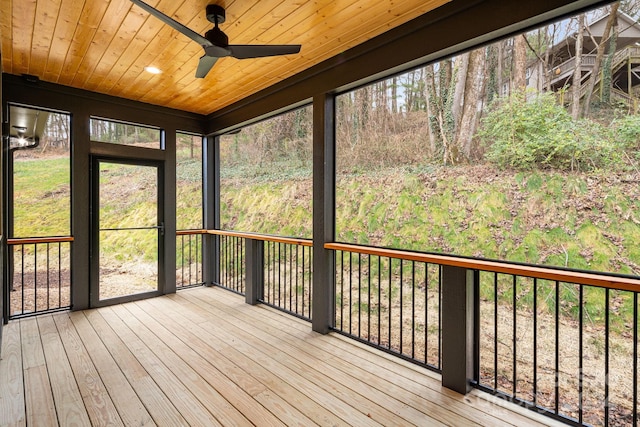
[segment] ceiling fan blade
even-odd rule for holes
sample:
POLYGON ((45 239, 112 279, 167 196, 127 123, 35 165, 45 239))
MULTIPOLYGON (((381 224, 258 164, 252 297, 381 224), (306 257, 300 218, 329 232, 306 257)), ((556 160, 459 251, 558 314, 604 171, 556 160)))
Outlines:
POLYGON ((212 46, 212 43, 202 36, 189 28, 178 22, 154 8, 140 0, 131 0, 132 2, 160 20, 198 43, 203 47, 212 46))
POLYGON ((198 78, 204 78, 215 64, 218 58, 205 55, 200 58, 196 72, 195 77, 198 78))
POLYGON ((232 56, 238 59, 265 57, 300 53, 301 45, 229 45, 228 48, 232 56))

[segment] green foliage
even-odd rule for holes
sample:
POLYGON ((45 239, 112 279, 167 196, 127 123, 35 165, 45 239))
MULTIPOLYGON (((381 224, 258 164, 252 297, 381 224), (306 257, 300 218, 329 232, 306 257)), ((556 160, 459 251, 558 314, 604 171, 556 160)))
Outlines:
POLYGON ((625 149, 627 153, 631 153, 631 157, 640 160, 640 116, 634 115, 629 115, 613 122, 612 125, 615 130, 615 134, 618 141, 625 149))
POLYGON ((546 93, 525 98, 523 93, 518 93, 494 103, 483 121, 478 136, 487 148, 486 159, 502 168, 511 168, 520 170, 543 169, 551 169, 567 171, 588 171, 614 167, 620 164, 624 149, 624 144, 619 143, 613 136, 611 129, 589 119, 573 120, 566 110, 557 103, 553 94, 546 93))

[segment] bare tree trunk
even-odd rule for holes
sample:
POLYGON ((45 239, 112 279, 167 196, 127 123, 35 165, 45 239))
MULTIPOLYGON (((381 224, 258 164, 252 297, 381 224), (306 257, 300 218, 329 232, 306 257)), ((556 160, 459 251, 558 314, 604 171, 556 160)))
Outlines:
POLYGON ((424 79, 424 92, 425 106, 427 117, 427 133, 428 137, 430 153, 432 157, 436 151, 436 137, 432 125, 432 117, 434 117, 434 109, 431 101, 432 99, 434 79, 434 69, 433 65, 429 65, 425 68, 424 79))
POLYGON ((398 110, 397 101, 397 77, 393 77, 392 79, 392 83, 391 104, 391 110, 393 115, 397 114, 398 110))
POLYGON ((571 114, 574 120, 577 120, 580 116, 580 95, 581 89, 582 67, 582 54, 585 20, 585 15, 581 13, 578 17, 578 29, 576 37, 575 52, 575 65, 572 83, 572 97, 571 114))
POLYGON ((526 59, 527 41, 524 34, 515 37, 514 44, 514 65, 512 83, 512 93, 523 92, 524 94, 526 87, 526 75, 527 63, 526 59))
POLYGON ((597 47, 597 51, 594 66, 591 72, 591 75, 588 82, 583 107, 583 116, 588 116, 590 112, 590 108, 591 100, 597 79, 600 77, 600 71, 605 51, 608 45, 611 32, 614 23, 617 19, 617 15, 620 2, 619 1, 612 4, 610 14, 606 24, 602 38, 597 47))
MULTIPOLYGON (((545 50, 543 67, 544 75, 545 88, 547 92, 551 92, 551 69, 550 64, 551 56, 550 58, 551 48, 549 47, 545 50)), ((554 31, 550 40, 552 40, 555 35, 555 25, 554 27, 554 31)), ((548 30, 544 32, 548 35, 548 30)))
POLYGON ((469 66, 469 61, 470 53, 468 52, 457 56, 454 73, 456 81, 452 109, 453 120, 456 128, 457 128, 460 121, 461 114, 464 101, 465 92, 466 78, 469 66))
MULTIPOLYGON (((462 154, 467 161, 471 160, 472 154, 474 150, 473 143, 473 139, 477 128, 479 112, 479 103, 482 97, 485 87, 484 82, 485 61, 486 57, 484 48, 474 50, 470 54, 467 76, 459 76, 466 79, 463 110, 458 129, 456 141, 459 153, 462 154)), ((463 159, 457 158, 458 162, 463 159)))
POLYGON ((497 60, 496 81, 497 91, 500 97, 508 94, 503 93, 503 58, 504 52, 503 45, 504 41, 499 41, 497 44, 497 60))
POLYGON ((610 103, 612 83, 612 67, 613 57, 616 53, 617 39, 619 30, 618 25, 618 20, 616 19, 613 24, 612 33, 609 42, 609 46, 606 54, 606 58, 603 65, 602 80, 601 85, 602 89, 602 103, 610 103))

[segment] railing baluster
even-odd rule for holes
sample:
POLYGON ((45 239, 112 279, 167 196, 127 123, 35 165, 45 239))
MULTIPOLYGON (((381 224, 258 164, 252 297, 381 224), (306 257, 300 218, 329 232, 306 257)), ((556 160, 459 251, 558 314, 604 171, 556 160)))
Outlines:
POLYGON ((607 287, 605 290, 605 377, 604 416, 604 425, 605 427, 609 425, 609 403, 610 394, 609 396, 610 364, 610 338, 609 333, 610 329, 610 291, 607 287))
POLYGON ((361 254, 358 254, 358 309, 357 307, 358 315, 358 337, 361 337, 361 312, 362 314, 361 306, 362 308, 361 300, 361 296, 362 292, 361 285, 362 272, 361 269, 362 263, 361 254))
POLYGON ((513 381, 512 388, 513 386, 513 396, 517 398, 517 276, 513 275, 513 289, 512 293, 513 321, 512 342, 513 348, 513 365, 512 369, 513 381))
POLYGON ((403 338, 404 321, 403 314, 403 280, 403 259, 399 259, 399 270, 400 268, 399 275, 399 352, 404 355, 403 338))
POLYGON ((411 359, 415 358, 415 261, 412 261, 412 281, 411 279, 412 287, 412 325, 412 329, 411 333, 412 337, 411 342, 411 359))
POLYGON ((353 282, 352 284, 353 276, 353 257, 351 253, 349 253, 349 332, 351 335, 353 331, 352 329, 353 323, 352 319, 353 303, 352 297, 353 287, 353 282))
POLYGON ((389 302, 388 311, 388 341, 387 345, 390 350, 392 347, 391 343, 392 343, 391 337, 392 329, 392 270, 392 258, 389 256, 388 261, 389 268, 388 269, 388 290, 387 288, 388 296, 388 304, 389 302))
POLYGON ((191 241, 191 239, 189 239, 189 244, 188 248, 189 252, 188 259, 189 264, 188 268, 189 274, 189 283, 192 283, 192 277, 191 273, 192 271, 191 267, 192 263, 191 241))
POLYGON ((424 355, 424 363, 428 365, 428 358, 429 342, 428 338, 429 324, 429 320, 428 316, 429 312, 429 295, 428 291, 429 287, 429 281, 428 277, 429 265, 428 263, 424 263, 425 273, 424 279, 425 295, 424 294, 425 302, 425 314, 424 318, 425 326, 424 355))
POLYGON ((344 316, 344 304, 345 300, 344 289, 344 251, 340 251, 340 261, 341 259, 340 266, 341 278, 340 282, 341 292, 340 290, 341 299, 340 308, 341 312, 340 321, 340 330, 344 330, 344 324, 343 326, 344 316))
POLYGON ((58 248, 58 307, 62 307, 62 282, 61 275, 62 267, 61 258, 62 260, 61 253, 61 242, 57 242, 58 248))
POLYGON ((633 397, 632 408, 633 426, 636 427, 638 423, 638 352, 638 293, 634 291, 633 296, 633 397))
POLYGON ((37 269, 38 264, 37 259, 37 244, 34 244, 34 272, 33 276, 34 284, 34 289, 33 308, 33 312, 37 312, 38 311, 37 300, 37 295, 38 279, 37 275, 38 267, 37 269))
POLYGON ((538 291, 537 280, 535 277, 533 280, 533 361, 532 365, 533 373, 533 403, 535 407, 537 404, 537 363, 538 359, 537 352, 537 336, 538 338, 537 324, 538 313, 537 306, 537 295, 538 291))
POLYGON ((579 367, 578 372, 579 377, 578 380, 578 421, 581 425, 583 422, 583 411, 584 407, 583 396, 584 385, 583 383, 584 379, 583 374, 583 321, 584 299, 584 291, 582 285, 579 288, 579 308, 578 331, 579 335, 578 352, 579 353, 578 358, 579 367))
POLYGON ((378 256, 378 311, 378 345, 380 345, 380 318, 382 311, 382 298, 381 300, 382 292, 382 283, 381 279, 382 271, 381 267, 380 256, 378 256))
POLYGON ((368 299, 367 322, 367 340, 371 340, 371 308, 372 310, 371 301, 371 257, 367 255, 368 271, 367 279, 368 281, 368 299))
POLYGON ((494 278, 494 341, 493 345, 494 357, 494 389, 497 390, 499 389, 499 381, 498 358, 498 274, 493 272, 494 278))
POLYGON ((559 349, 559 311, 560 307, 559 294, 559 283, 557 280, 555 283, 555 385, 554 383, 555 391, 555 400, 554 411, 557 416, 559 413, 559 349))
POLYGON ((50 308, 50 273, 49 275, 50 269, 50 257, 49 259, 50 250, 49 243, 46 243, 46 264, 47 266, 46 283, 47 290, 46 307, 47 312, 50 308))

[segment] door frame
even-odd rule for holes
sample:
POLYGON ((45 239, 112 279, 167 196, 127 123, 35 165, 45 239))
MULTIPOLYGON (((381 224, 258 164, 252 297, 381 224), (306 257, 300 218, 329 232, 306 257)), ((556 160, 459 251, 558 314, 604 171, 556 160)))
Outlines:
POLYGON ((90 227, 89 280, 89 302, 91 308, 107 306, 159 296, 165 293, 166 284, 165 263, 165 247, 166 231, 158 229, 157 280, 157 290, 144 292, 100 300, 99 293, 100 266, 99 213, 100 191, 100 163, 104 162, 129 165, 155 167, 157 171, 157 224, 166 224, 165 215, 164 185, 165 181, 165 162, 160 160, 153 160, 142 158, 120 157, 114 156, 92 155, 90 161, 90 179, 91 191, 90 227))

